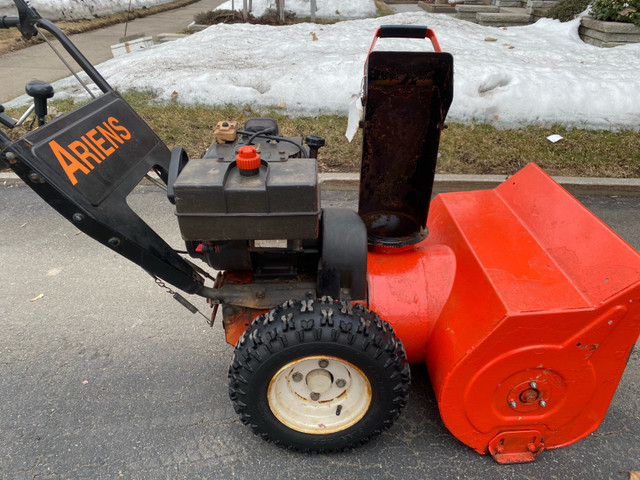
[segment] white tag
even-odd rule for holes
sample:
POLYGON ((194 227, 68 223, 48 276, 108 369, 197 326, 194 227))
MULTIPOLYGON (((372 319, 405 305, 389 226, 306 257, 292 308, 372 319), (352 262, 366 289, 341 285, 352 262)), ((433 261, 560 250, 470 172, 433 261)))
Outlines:
POLYGON ((351 142, 357 131, 359 127, 359 124, 363 116, 363 112, 362 97, 361 93, 352 95, 349 108, 348 123, 347 130, 345 135, 349 142, 351 142))
POLYGON ((286 239, 282 240, 254 240, 254 248, 277 248, 282 249, 287 248, 288 243, 286 239))
POLYGON ((559 135, 555 134, 548 136, 547 138, 550 142, 555 143, 563 139, 563 137, 559 135))

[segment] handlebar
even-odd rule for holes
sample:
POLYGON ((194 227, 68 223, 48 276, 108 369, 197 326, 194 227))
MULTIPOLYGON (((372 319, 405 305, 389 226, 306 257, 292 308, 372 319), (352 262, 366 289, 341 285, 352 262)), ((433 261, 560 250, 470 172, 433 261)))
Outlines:
POLYGON ((61 30, 52 22, 40 16, 38 12, 32 7, 28 0, 13 0, 19 13, 19 17, 10 17, 4 16, 0 17, 0 28, 5 29, 15 27, 19 29, 23 37, 28 39, 36 35, 41 28, 47 31, 57 39, 66 51, 100 89, 104 94, 113 91, 113 89, 86 58, 71 41, 62 30, 61 30))
POLYGON ((381 25, 375 33, 374 38, 368 53, 367 58, 372 52, 378 38, 404 38, 427 39, 431 41, 434 51, 440 54, 442 51, 436 36, 433 30, 425 26, 405 25, 381 25))
POLYGON ((16 27, 19 25, 19 18, 17 17, 12 17, 2 16, 0 19, 0 29, 6 29, 16 27))
POLYGON ((11 129, 15 127, 17 123, 13 118, 4 113, 5 109, 3 105, 0 105, 0 124, 1 124, 11 129))
POLYGON ((436 36, 433 30, 425 26, 407 25, 383 25, 378 28, 375 34, 365 62, 365 76, 368 66, 369 58, 377 42, 378 38, 403 38, 426 39, 430 40, 434 50, 437 53, 443 53, 436 36))
MULTIPOLYGON (((15 125, 15 121, 10 117, 4 113, 4 106, 0 104, 0 123, 8 128, 13 128, 15 125)), ((11 142, 11 138, 6 134, 2 131, 0 131, 0 148, 7 144, 11 142)), ((4 156, 0 155, 0 168, 7 168, 8 166, 3 163, 3 157, 4 156)))
POLYGON ((404 25, 382 25, 377 32, 376 36, 379 38, 412 38, 423 39, 427 37, 428 28, 424 26, 404 25))

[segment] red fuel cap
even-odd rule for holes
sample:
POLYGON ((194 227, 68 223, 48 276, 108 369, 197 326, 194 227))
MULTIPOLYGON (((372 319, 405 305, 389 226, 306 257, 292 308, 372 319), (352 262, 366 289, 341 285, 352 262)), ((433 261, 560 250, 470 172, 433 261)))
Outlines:
POLYGON ((239 152, 236 158, 236 162, 239 169, 244 170, 255 170, 259 169, 261 164, 261 160, 259 154, 257 154, 255 146, 244 146, 239 149, 239 152))

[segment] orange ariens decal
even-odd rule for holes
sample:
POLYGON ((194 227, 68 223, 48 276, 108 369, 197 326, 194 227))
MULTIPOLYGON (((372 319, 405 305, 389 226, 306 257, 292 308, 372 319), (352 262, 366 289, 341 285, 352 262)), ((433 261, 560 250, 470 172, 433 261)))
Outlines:
POLYGON ((78 170, 87 176, 95 167, 118 150, 124 143, 133 137, 126 127, 122 126, 117 118, 110 117, 105 121, 88 131, 78 139, 64 147, 54 140, 49 142, 49 146, 73 185, 79 183, 76 177, 78 170))

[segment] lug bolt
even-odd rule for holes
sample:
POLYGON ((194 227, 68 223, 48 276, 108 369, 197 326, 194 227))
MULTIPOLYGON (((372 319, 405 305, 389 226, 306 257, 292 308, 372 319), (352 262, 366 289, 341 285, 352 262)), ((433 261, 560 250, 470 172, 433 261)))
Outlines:
POLYGON ((321 368, 327 368, 329 361, 325 359, 322 359, 321 361, 320 359, 318 363, 321 368))
POLYGON ((303 377, 303 375, 299 372, 295 372, 292 376, 292 378, 294 382, 298 382, 302 381, 303 377))
POLYGON ((516 408, 517 406, 517 402, 513 400, 509 401, 509 406, 513 408, 516 408))
POLYGON ((546 408, 547 404, 545 400, 540 400, 539 405, 540 403, 540 406, 544 408, 545 406, 546 408))
POLYGON ((536 449, 536 447, 534 443, 530 443, 527 445, 527 449, 531 452, 534 452, 536 449))
POLYGON ((310 395, 311 400, 316 401, 318 401, 320 398, 320 394, 316 392, 312 392, 310 395))
POLYGON ((532 380, 529 384, 529 386, 533 389, 537 389, 537 382, 533 381, 532 380))
POLYGON ((345 387, 346 383, 346 380, 342 379, 337 379, 335 383, 338 388, 342 388, 345 387))

